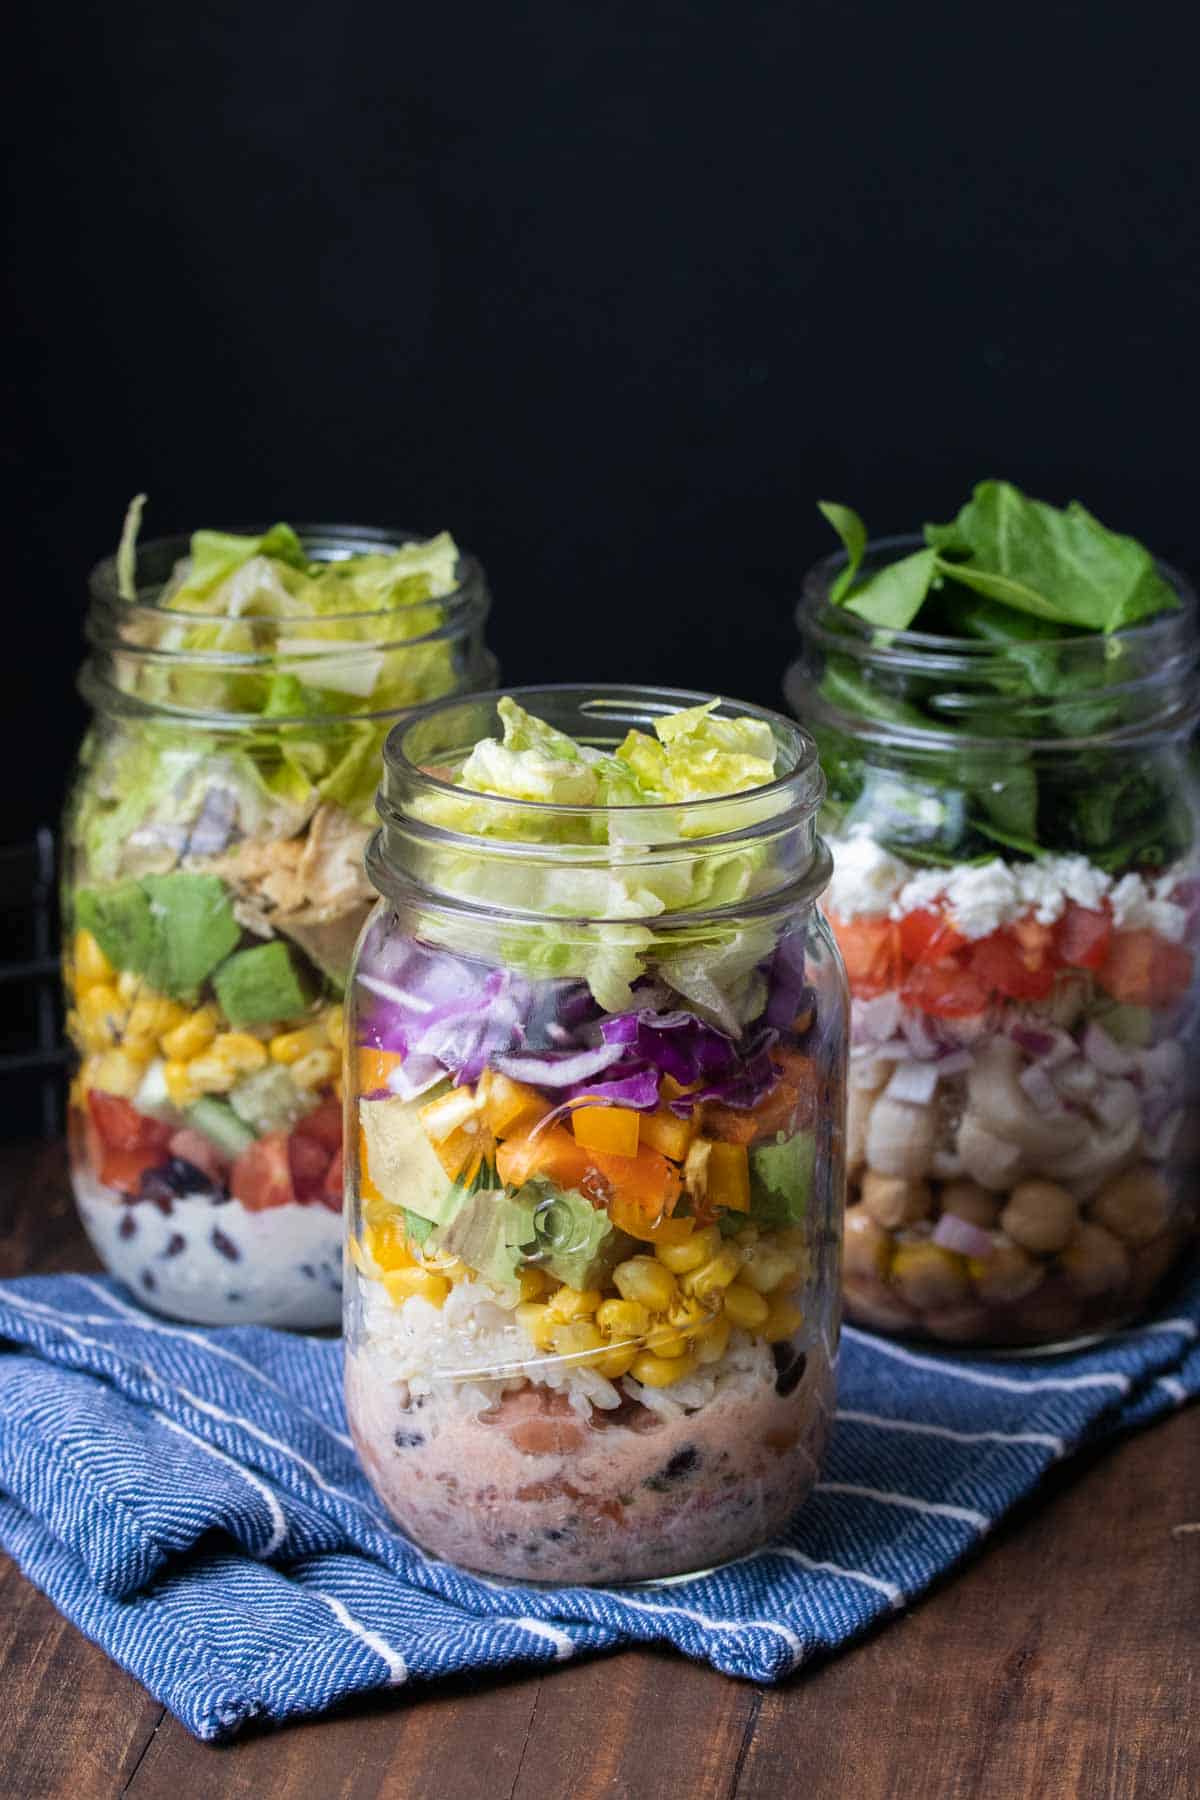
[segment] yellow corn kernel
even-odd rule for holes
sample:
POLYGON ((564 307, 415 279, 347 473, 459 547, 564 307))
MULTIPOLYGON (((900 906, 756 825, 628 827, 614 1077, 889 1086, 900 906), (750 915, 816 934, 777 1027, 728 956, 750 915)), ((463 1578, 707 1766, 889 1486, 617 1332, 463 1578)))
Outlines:
POLYGON ((211 1053, 206 1053, 191 1059, 185 1066, 189 1082, 195 1095, 228 1093, 240 1077, 230 1062, 211 1053))
POLYGON ((518 1282, 521 1302, 529 1302, 541 1299, 549 1291, 550 1279, 540 1267, 530 1266, 521 1269, 518 1273, 518 1282))
POLYGON ((186 1021, 189 1015, 186 1008, 164 995, 144 989, 134 1000, 127 1020, 126 1031, 131 1036, 148 1038, 157 1041, 186 1021))
POLYGON ((795 1259, 783 1251, 766 1245, 758 1246, 746 1257, 740 1279, 760 1294, 769 1294, 783 1285, 793 1283, 799 1272, 795 1259))
POLYGON ((516 1318, 538 1350, 550 1350, 552 1342, 552 1334, 558 1326, 548 1306, 534 1302, 519 1304, 515 1310, 516 1318))
POLYGON ((590 1366, 607 1379, 616 1380, 630 1371, 640 1349, 636 1343, 626 1343, 610 1347, 592 1359, 590 1366))
POLYGON ((673 1273, 682 1274, 698 1268, 713 1257, 721 1247, 721 1234, 716 1226, 710 1226, 696 1232, 684 1242, 676 1245, 656 1245, 657 1258, 673 1273))
POLYGON ((116 978, 116 988, 121 998, 127 1005, 131 1005, 145 989, 144 977, 133 970, 122 970, 116 978))
POLYGON ((796 1258, 803 1265, 808 1253, 808 1229, 803 1226, 792 1226, 780 1230, 776 1236, 776 1242, 779 1248, 796 1258))
POLYGON ((127 1010, 114 985, 105 983, 93 985, 79 997, 78 1008, 82 1032, 89 1047, 97 1050, 116 1043, 124 1023, 127 1010))
POLYGON ((603 1348, 603 1338, 596 1326, 589 1320, 576 1320, 555 1325, 552 1332, 552 1346, 558 1355, 575 1357, 603 1348))
POLYGON ((294 1082, 301 1088, 311 1089, 327 1085, 340 1073, 341 1063, 338 1053, 329 1047, 322 1047, 311 1051, 290 1065, 290 1073, 294 1082))
POLYGON ((206 1050, 216 1037, 218 1020, 215 1008, 204 1006, 195 1010, 176 1025, 164 1032, 159 1040, 164 1057, 185 1063, 206 1050))
POLYGON ((398 1215, 391 1213, 376 1223, 369 1223, 364 1234, 367 1249, 377 1266, 387 1272, 414 1265, 414 1259, 409 1251, 403 1221, 398 1215))
POLYGON ((91 1076, 90 1085, 109 1093, 131 1100, 140 1084, 145 1066, 122 1048, 109 1050, 91 1060, 91 1076))
POLYGON ((324 1012, 323 1019, 326 1036, 330 1045, 340 1053, 344 1045, 345 1023, 344 1007, 340 1004, 333 1004, 324 1012))
POLYGON ((272 1060, 285 1065, 295 1064, 311 1051, 329 1049, 329 1043, 326 1033, 320 1025, 310 1025, 274 1035, 269 1042, 269 1052, 272 1060))
POLYGON ((638 1255, 618 1264, 613 1272, 613 1282, 622 1298, 642 1303, 652 1311, 665 1312, 678 1295, 678 1288, 673 1275, 664 1265, 653 1257, 638 1255))
POLYGON ((421 1298, 437 1308, 441 1308, 450 1292, 451 1283, 442 1275, 418 1266, 409 1266, 387 1272, 383 1278, 383 1284, 390 1298, 399 1305, 409 1298, 421 1298))
POLYGON ((113 966, 90 931, 81 928, 75 934, 73 942, 73 968, 76 994, 82 994, 94 985, 111 983, 114 976, 113 966))
POLYGON ((767 1320, 769 1312, 768 1302, 762 1293, 740 1281, 735 1281, 724 1292, 724 1314, 735 1328, 755 1332, 761 1329, 767 1320))
POLYGON ((719 1361, 727 1351, 732 1328, 730 1320, 723 1313, 714 1318, 697 1340, 696 1354, 699 1364, 709 1365, 719 1361))
POLYGON ((247 1032, 235 1031, 218 1034, 211 1047, 210 1053, 230 1063, 239 1075, 254 1072, 264 1067, 269 1059, 267 1049, 259 1039, 247 1032))
POLYGON ((651 1316, 647 1308, 638 1302, 629 1300, 607 1299, 596 1310, 596 1323, 607 1336, 615 1340, 638 1339, 649 1329, 651 1316))
POLYGON ((699 1268, 683 1277, 682 1284, 686 1292, 698 1299, 729 1286, 741 1271, 742 1260, 733 1244, 725 1244, 711 1259, 699 1268))
POLYGON ((648 1387, 661 1388, 669 1387, 694 1372, 697 1365, 696 1355, 665 1358, 645 1349, 635 1357, 630 1371, 634 1379, 648 1387))
POLYGON ((687 1333, 672 1326, 663 1320, 652 1325, 649 1331, 645 1334, 644 1347, 658 1357, 671 1358, 681 1357, 688 1350, 689 1342, 687 1333))
POLYGON ((563 1284, 548 1302, 553 1316, 560 1321, 568 1321, 590 1317, 595 1314, 603 1299, 602 1293, 597 1289, 576 1290, 563 1284))
POLYGON ((770 1343, 782 1341, 793 1336, 803 1323, 803 1312, 784 1297, 775 1294, 769 1301, 767 1318, 758 1333, 770 1343))
POLYGON ((744 1255, 759 1243, 760 1233, 758 1227, 751 1223, 743 1226, 739 1229, 734 1240, 738 1248, 744 1255))
POLYGON ((194 1084, 191 1077, 189 1064, 179 1059, 169 1059, 164 1062, 163 1075, 168 1095, 173 1105, 182 1110, 199 1097, 200 1091, 194 1084))
POLYGON ((358 1273, 369 1279, 373 1272, 369 1265, 361 1244, 357 1235, 351 1232, 346 1241, 346 1254, 358 1273))

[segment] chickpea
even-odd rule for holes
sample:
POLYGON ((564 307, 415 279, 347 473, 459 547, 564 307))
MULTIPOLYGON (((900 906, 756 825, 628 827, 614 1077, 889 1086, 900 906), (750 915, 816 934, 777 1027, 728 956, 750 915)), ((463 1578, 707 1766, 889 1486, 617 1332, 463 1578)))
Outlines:
POLYGON ((1078 1210, 1076 1200, 1065 1187, 1053 1182, 1037 1179, 1029 1179, 1020 1182, 1014 1187, 1000 1216, 1000 1226, 1006 1234, 1025 1249, 1042 1254, 1051 1254, 1063 1249, 1070 1240, 1078 1223, 1078 1210))
POLYGON ((964 1261, 961 1257, 927 1241, 900 1244, 894 1253, 891 1270, 892 1279, 903 1298, 920 1311, 949 1309, 969 1298, 969 1288, 964 1261))
POLYGON ((1092 1218, 1135 1248, 1147 1244, 1165 1229, 1171 1213, 1170 1191, 1163 1177, 1152 1165, 1144 1163, 1105 1184, 1091 1205, 1092 1218))
POLYGON ((1080 1224, 1072 1241, 1061 1254, 1060 1263, 1075 1290, 1088 1297, 1116 1291, 1127 1284, 1130 1273, 1129 1257, 1121 1241, 1101 1225, 1085 1222, 1080 1224))
POLYGON ((845 1231, 843 1267, 848 1277, 882 1278, 886 1272, 891 1253, 892 1243, 890 1235, 870 1214, 862 1204, 847 1208, 843 1227, 845 1231))
POLYGON ((952 1214, 984 1229, 991 1229, 995 1224, 999 1208, 998 1198, 973 1181, 965 1179, 947 1182, 942 1188, 938 1197, 942 1213, 952 1214))
POLYGON ((1080 1326, 1083 1317, 1082 1300, 1065 1291, 1063 1284, 1057 1281, 1048 1282, 1014 1306, 1007 1316, 1015 1338, 1033 1342, 1066 1338, 1080 1326))
POLYGON ((942 1341, 954 1343, 972 1343, 986 1339, 990 1326, 989 1312, 983 1307, 967 1305, 925 1313, 919 1322, 922 1329, 942 1341))
POLYGON ((851 1277, 845 1281, 843 1290, 846 1312, 853 1322, 886 1332, 908 1332, 916 1329, 916 1314, 895 1293, 883 1284, 860 1277, 851 1277))
POLYGON ((1131 1276, 1131 1297, 1139 1305, 1153 1292, 1170 1268, 1181 1246, 1179 1237, 1175 1231, 1167 1231, 1149 1244, 1133 1250, 1130 1254, 1131 1276))
POLYGON ((869 1168, 863 1175, 861 1186, 861 1203, 878 1223, 890 1229, 913 1223, 929 1216, 932 1204, 931 1190, 927 1182, 883 1174, 869 1168))
POLYGON ((990 1304, 1004 1304, 1023 1299, 1041 1284, 1045 1273, 1044 1267, 1024 1249, 1010 1242, 999 1243, 990 1257, 968 1259, 968 1271, 977 1294, 990 1304))

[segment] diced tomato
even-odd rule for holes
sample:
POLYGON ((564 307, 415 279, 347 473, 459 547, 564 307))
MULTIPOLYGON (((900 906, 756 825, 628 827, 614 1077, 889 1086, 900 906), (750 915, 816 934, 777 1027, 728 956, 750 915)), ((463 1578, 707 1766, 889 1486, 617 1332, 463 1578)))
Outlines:
POLYGON ((305 1203, 320 1198, 331 1159, 331 1152, 313 1139, 295 1132, 288 1140, 288 1160, 290 1175, 297 1200, 305 1203))
POLYGON ((943 914, 929 909, 919 909, 905 915, 899 922, 898 929, 900 948, 905 959, 911 963, 938 960, 955 953, 964 947, 968 940, 955 928, 943 914))
POLYGON ((293 1202, 295 1195, 290 1168, 288 1135, 281 1131, 260 1138, 237 1158, 233 1165, 229 1183, 231 1194, 250 1211, 265 1210, 293 1202))
POLYGON ((852 992, 859 997, 868 998, 879 994, 894 986, 900 963, 899 935, 897 926, 885 916, 869 915, 846 921, 831 915, 831 922, 846 968, 852 992))
POLYGON ((223 1182, 230 1165, 229 1158, 223 1155, 214 1143, 200 1132, 190 1127, 185 1127, 172 1134, 168 1147, 170 1155, 188 1162, 214 1181, 223 1182))
POLYGON ((970 967, 954 958, 918 964, 909 973, 900 992, 903 1003, 938 1017, 969 1017, 982 1012, 987 1005, 988 991, 970 967))
POLYGON ((343 1205, 343 1160, 340 1150, 331 1157, 320 1197, 322 1203, 334 1212, 340 1213, 343 1205))
POLYGON ((142 1176, 148 1169, 156 1167, 165 1160, 162 1150, 145 1147, 124 1149, 103 1145, 97 1169, 98 1180, 105 1186, 136 1196, 140 1188, 142 1176))
POLYGON ((1050 994, 1054 985, 1054 968, 1036 952, 1026 952, 1009 932, 999 931, 977 942, 971 954, 971 970, 987 993, 997 993, 1012 999, 1041 999, 1050 994))
POLYGON ((1193 955, 1184 947, 1170 942, 1148 928, 1115 931, 1104 962, 1098 972, 1098 981, 1112 997, 1122 1004, 1161 1007, 1185 995, 1192 979, 1193 955))
POLYGON ((1097 969, 1106 961, 1113 934, 1112 917, 1107 911, 1086 908, 1070 900, 1054 930, 1054 950, 1059 959, 1069 967, 1097 969))
POLYGON ((156 1119, 141 1113, 126 1099, 94 1088, 87 1092, 87 1105, 99 1135, 107 1147, 116 1150, 134 1150, 153 1149, 160 1153, 165 1150, 173 1129, 156 1119))
POLYGON ((343 1137, 343 1115, 341 1103, 332 1097, 325 1100, 299 1120, 294 1128, 294 1135, 315 1141, 329 1152, 340 1151, 343 1137))

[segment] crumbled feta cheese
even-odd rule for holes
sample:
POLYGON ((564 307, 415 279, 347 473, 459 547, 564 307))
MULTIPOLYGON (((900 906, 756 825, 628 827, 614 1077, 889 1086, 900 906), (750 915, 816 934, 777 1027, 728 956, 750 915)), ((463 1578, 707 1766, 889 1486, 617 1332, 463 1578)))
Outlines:
MULTIPOLYGON (((1123 878, 1111 890, 1110 898, 1115 923, 1119 929, 1149 929, 1171 942, 1180 943, 1186 934, 1188 915, 1184 908, 1158 896, 1165 885, 1165 877, 1149 886, 1139 875, 1131 874, 1123 878)), ((1172 887, 1176 878, 1170 877, 1172 887)))
POLYGON ((833 844, 834 874, 825 897, 827 907, 840 918, 849 919, 861 914, 885 912, 910 872, 906 866, 867 837, 858 835, 833 844))
POLYGON ((952 924, 970 940, 987 936, 1025 910, 1014 874, 1001 860, 997 859, 983 865, 962 867, 953 871, 946 887, 947 912, 952 924))

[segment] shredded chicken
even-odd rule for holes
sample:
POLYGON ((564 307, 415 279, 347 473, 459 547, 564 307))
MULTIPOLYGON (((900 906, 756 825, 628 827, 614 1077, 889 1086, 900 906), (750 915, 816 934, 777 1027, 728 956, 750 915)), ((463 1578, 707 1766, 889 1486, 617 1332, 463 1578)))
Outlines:
POLYGON ((245 924, 257 932, 325 923, 368 907, 374 896, 362 863, 370 831, 333 804, 319 806, 304 836, 264 841, 245 839, 225 855, 206 861, 205 866, 232 886, 245 924))

